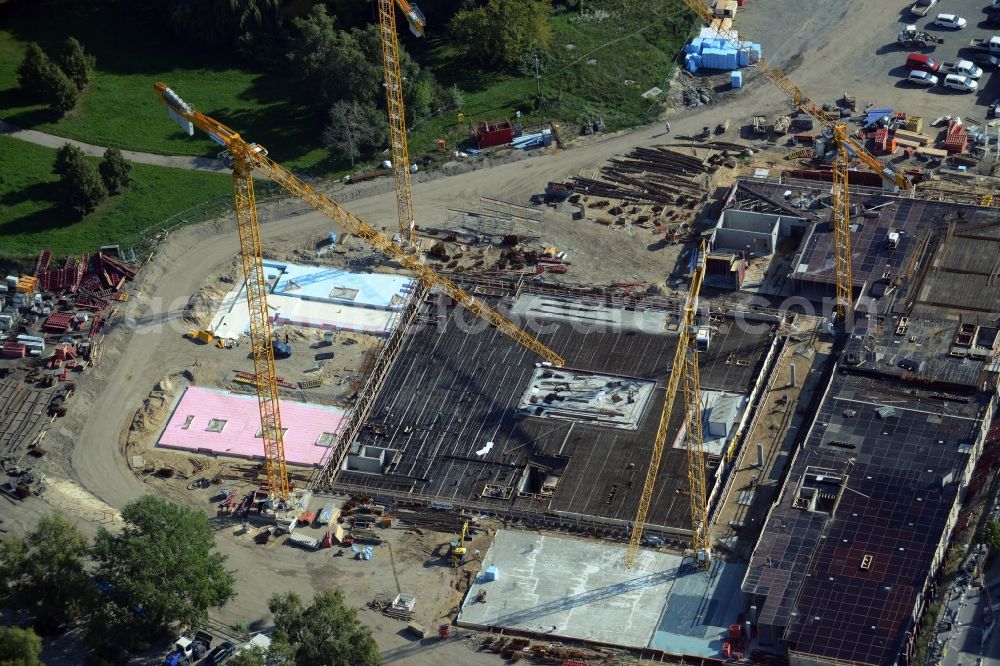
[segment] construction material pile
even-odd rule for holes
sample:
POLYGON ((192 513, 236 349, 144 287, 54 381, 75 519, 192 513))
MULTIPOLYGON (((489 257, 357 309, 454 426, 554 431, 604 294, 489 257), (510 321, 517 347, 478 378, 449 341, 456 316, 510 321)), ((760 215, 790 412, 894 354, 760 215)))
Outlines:
POLYGON ((593 196, 620 199, 623 203, 644 204, 675 204, 683 206, 701 199, 705 191, 704 174, 716 171, 716 167, 700 159, 660 146, 648 148, 638 148, 624 157, 611 159, 601 170, 601 180, 579 177, 571 179, 572 188, 579 193, 593 196))
POLYGON ((762 51, 761 44, 749 42, 740 42, 736 32, 728 29, 724 24, 720 24, 719 29, 711 27, 703 27, 698 36, 685 46, 685 68, 693 73, 701 69, 734 70, 752 65, 760 60, 762 51))

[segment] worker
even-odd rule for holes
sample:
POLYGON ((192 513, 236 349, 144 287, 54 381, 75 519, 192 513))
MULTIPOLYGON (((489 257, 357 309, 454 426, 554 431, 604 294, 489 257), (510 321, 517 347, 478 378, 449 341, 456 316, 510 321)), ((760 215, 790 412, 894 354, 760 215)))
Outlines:
POLYGON ((671 130, 671 126, 669 122, 666 122, 665 126, 665 130, 667 134, 669 134, 671 130))

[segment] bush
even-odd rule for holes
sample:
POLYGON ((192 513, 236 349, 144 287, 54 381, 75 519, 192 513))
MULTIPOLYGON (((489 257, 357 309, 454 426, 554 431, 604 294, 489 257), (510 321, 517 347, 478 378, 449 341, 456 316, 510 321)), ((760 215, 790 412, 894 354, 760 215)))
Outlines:
POLYGON ((99 171, 104 184, 109 194, 113 195, 118 194, 127 188, 131 182, 132 164, 124 158, 120 150, 116 148, 108 147, 99 166, 99 171))
POLYGON ((82 91, 90 82, 96 62, 95 58, 85 52, 80 42, 73 37, 69 37, 66 42, 65 48, 62 59, 62 68, 69 79, 73 82, 77 89, 82 91))
POLYGON ((75 108, 79 95, 79 89, 60 67, 51 61, 36 43, 30 43, 24 58, 18 69, 18 79, 20 87, 31 96, 44 102, 52 109, 61 115, 75 108))
POLYGON ((42 98, 42 86, 48 71, 52 64, 48 57, 36 42, 32 42, 27 45, 25 55, 17 71, 19 87, 27 94, 38 99, 42 98))
POLYGON ((69 143, 65 143, 57 150, 55 159, 53 166, 52 173, 60 176, 64 176, 69 172, 71 165, 80 162, 85 161, 85 155, 82 150, 78 147, 69 143))
POLYGON ((107 198, 108 192, 96 168, 86 159, 72 163, 60 182, 62 197, 62 203, 65 209, 81 218, 91 212, 107 198))
POLYGON ((78 100, 80 91, 58 66, 52 64, 49 68, 42 89, 43 96, 49 107, 63 115, 74 108, 78 100))

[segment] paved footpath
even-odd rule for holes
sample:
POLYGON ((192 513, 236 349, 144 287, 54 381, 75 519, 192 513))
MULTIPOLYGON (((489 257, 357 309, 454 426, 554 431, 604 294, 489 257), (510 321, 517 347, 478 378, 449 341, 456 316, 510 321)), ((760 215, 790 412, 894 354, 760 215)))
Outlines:
MULTIPOLYGON (((126 150, 121 151, 125 158, 135 163, 194 170, 198 170, 218 172, 228 172, 220 162, 214 158, 155 154, 126 150)), ((7 136, 42 146, 53 148, 58 148, 67 143, 81 148, 87 156, 101 157, 106 148, 32 130, 23 129, 0 120, 0 135, 7 136)))

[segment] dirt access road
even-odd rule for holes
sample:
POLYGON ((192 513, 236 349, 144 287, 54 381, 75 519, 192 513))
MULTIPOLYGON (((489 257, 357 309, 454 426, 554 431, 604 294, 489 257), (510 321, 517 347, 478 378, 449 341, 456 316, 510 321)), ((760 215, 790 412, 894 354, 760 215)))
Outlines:
MULTIPOLYGON (((173 235, 141 275, 123 320, 110 331, 103 365, 82 384, 76 407, 62 423, 61 435, 73 452, 68 474, 103 502, 118 508, 150 490, 127 469, 119 439, 151 386, 163 376, 164 370, 194 363, 196 352, 179 336, 187 326, 178 321, 189 296, 202 284, 204 276, 230 262, 238 250, 236 235, 229 222, 185 229, 173 235)), ((847 89, 863 104, 868 101, 889 105, 897 99, 905 101, 912 113, 928 116, 973 108, 974 99, 893 88, 889 71, 901 57, 899 50, 886 48, 898 27, 902 0, 818 0, 805 6, 798 0, 753 0, 737 18, 736 25, 747 38, 764 43, 765 52, 819 102, 836 99, 847 89)), ((624 134, 601 138, 582 146, 452 177, 427 180, 415 186, 416 216, 421 225, 440 224, 448 207, 475 207, 481 194, 523 203, 548 182, 598 167, 606 158, 638 146, 664 141, 663 126, 659 123, 624 134)), ((232 557, 230 564, 239 570, 239 596, 225 616, 245 618, 257 626, 268 623, 264 600, 277 589, 311 590, 339 585, 330 574, 271 561, 222 538, 219 546, 232 557)), ((743 123, 754 113, 784 113, 789 107, 782 95, 757 76, 750 76, 747 88, 715 106, 679 110, 671 119, 673 137, 695 133, 726 118, 743 123)), ((608 280, 640 270, 645 275, 656 269, 658 257, 649 251, 626 248, 620 237, 608 236, 602 244, 582 238, 578 261, 608 267, 608 280)), ((264 245, 290 242, 324 234, 333 227, 323 215, 308 214, 266 222, 263 228, 264 245)), ((355 200, 352 192, 345 193, 351 210, 378 226, 395 226, 395 205, 389 191, 355 200)), ((408 643, 388 628, 376 627, 386 651, 399 650, 396 663, 431 664, 446 656, 442 651, 402 651, 408 643)), ((471 652, 455 663, 473 663, 471 652)))

